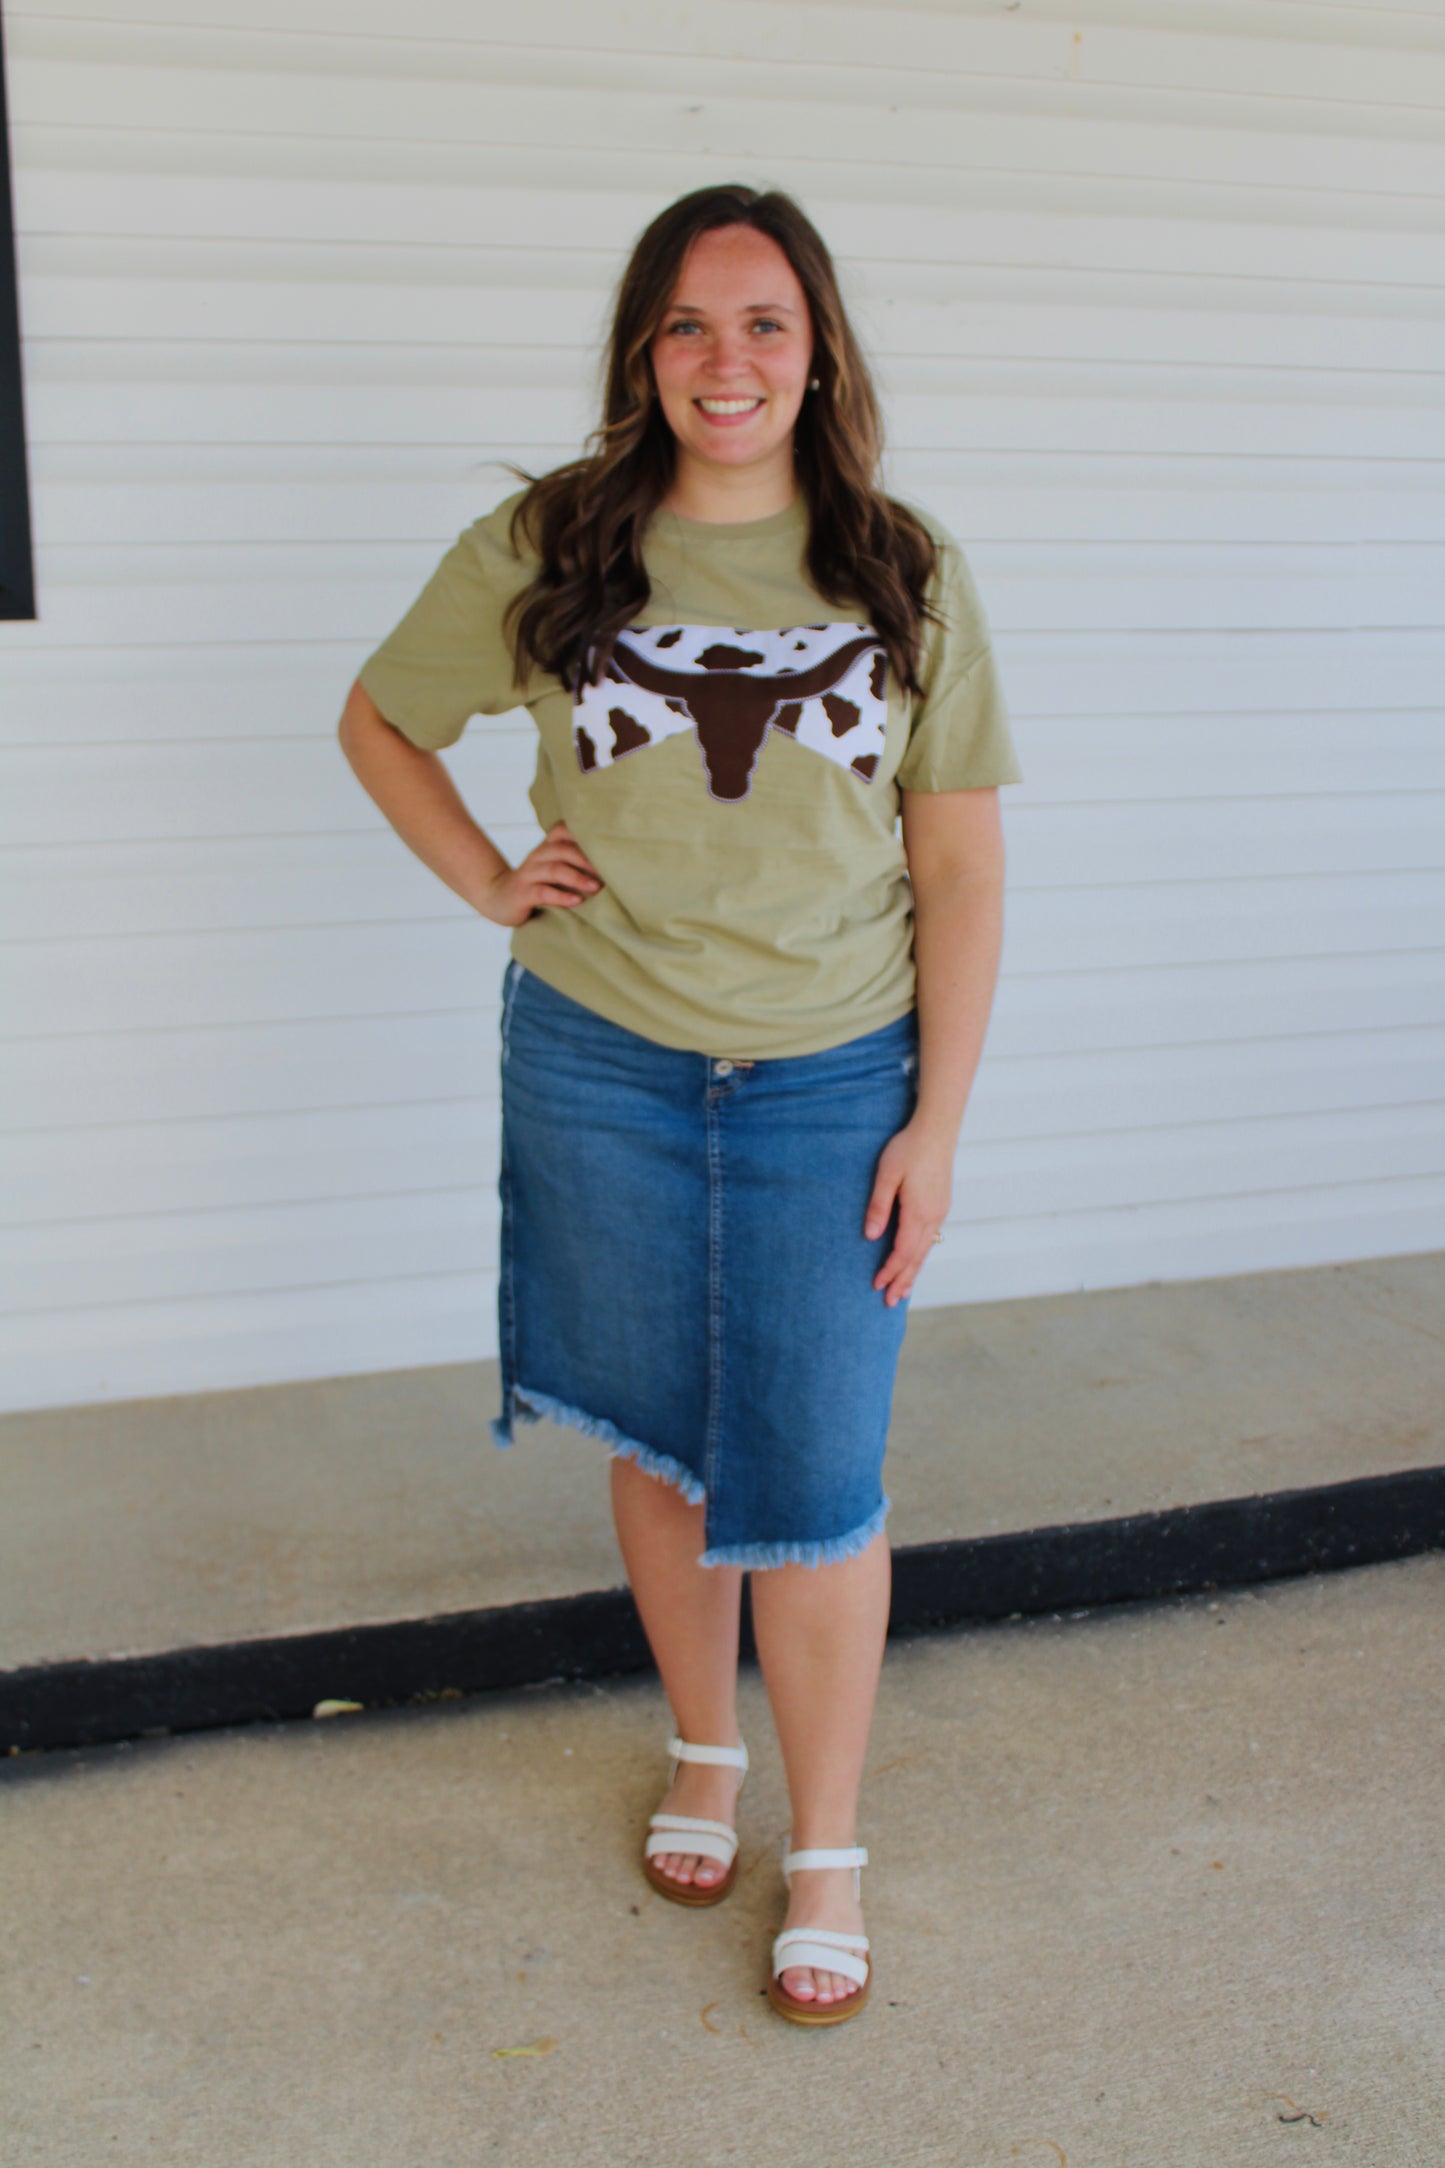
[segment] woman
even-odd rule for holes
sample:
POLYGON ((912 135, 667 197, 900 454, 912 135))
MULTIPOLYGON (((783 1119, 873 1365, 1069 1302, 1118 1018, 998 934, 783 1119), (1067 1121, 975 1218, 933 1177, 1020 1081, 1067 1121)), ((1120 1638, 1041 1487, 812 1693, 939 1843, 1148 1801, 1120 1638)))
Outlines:
POLYGON ((938 522, 880 493, 878 405, 822 240, 786 194, 718 185, 682 197, 646 228, 618 288, 606 364, 604 419, 584 457, 529 484, 465 532, 351 689, 339 735, 359 779, 412 850, 486 918, 514 929, 503 987, 500 1329, 503 1445, 515 1420, 551 1415, 607 1442, 620 1551, 677 1725, 671 1782, 644 1842, 644 1872, 675 1902, 719 1902, 736 1879, 735 1803, 746 1761, 735 1719, 740 1591, 751 1570, 754 1632, 793 1807, 788 1909, 767 1980, 772 2006, 799 2023, 851 2018, 869 1992, 854 1825, 891 1595, 881 1464, 909 1294, 948 1213, 958 1131, 992 1003, 1001 941, 1003 857, 996 786, 1020 779, 981 604, 962 553, 938 522), (437 756, 473 717, 526 704, 541 736, 532 801, 545 837, 513 867, 472 820, 437 756))

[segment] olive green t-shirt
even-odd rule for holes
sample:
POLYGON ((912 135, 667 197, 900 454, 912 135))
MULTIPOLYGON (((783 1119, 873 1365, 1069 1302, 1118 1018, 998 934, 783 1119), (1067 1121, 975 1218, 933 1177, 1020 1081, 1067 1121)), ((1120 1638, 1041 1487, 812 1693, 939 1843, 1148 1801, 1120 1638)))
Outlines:
POLYGON ((528 708, 540 737, 531 802, 543 831, 563 818, 605 885, 576 905, 544 907, 512 932, 511 954, 550 986, 624 1027, 669 1047, 745 1059, 800 1055, 834 1046, 900 1018, 915 1005, 911 886, 897 821, 901 788, 933 793, 1021 781, 984 611, 961 547, 916 506, 941 552, 930 593, 947 625, 925 624, 921 700, 901 693, 876 632, 861 615, 824 602, 805 573, 806 497, 765 518, 719 525, 657 511, 643 541, 652 597, 619 638, 605 677, 575 698, 559 678, 539 673, 518 685, 501 623, 505 605, 536 571, 535 555, 513 556, 507 530, 519 490, 461 534, 406 615, 360 669, 361 683, 385 719, 421 748, 452 745, 472 717, 528 708))

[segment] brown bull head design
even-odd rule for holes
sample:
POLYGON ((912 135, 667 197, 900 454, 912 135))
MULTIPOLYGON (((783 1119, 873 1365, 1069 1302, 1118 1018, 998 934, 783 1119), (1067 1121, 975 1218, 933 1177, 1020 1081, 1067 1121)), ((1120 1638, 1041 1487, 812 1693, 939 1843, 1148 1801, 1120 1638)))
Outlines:
MULTIPOLYGON (((625 687, 643 698, 604 706, 615 759, 671 735, 690 722, 700 746, 711 794, 733 803, 747 797, 760 751, 770 727, 797 734, 807 701, 820 702, 832 741, 841 741, 864 721, 864 705, 871 701, 869 724, 859 735, 873 747, 849 761, 841 744, 833 755, 867 781, 881 752, 886 653, 874 629, 817 626, 755 637, 754 646, 735 645, 725 633, 684 627, 658 635, 653 648, 706 636, 688 669, 671 668, 624 635, 618 638, 602 682, 586 703, 588 718, 600 720, 609 688, 625 687), (874 658, 857 701, 840 696, 838 689, 865 656, 874 658), (817 658, 818 635, 853 632, 829 653, 817 658), (801 666, 763 666, 790 647, 804 655, 801 666)), ((598 746, 579 715, 576 738, 579 761, 586 770, 598 764, 598 746)))

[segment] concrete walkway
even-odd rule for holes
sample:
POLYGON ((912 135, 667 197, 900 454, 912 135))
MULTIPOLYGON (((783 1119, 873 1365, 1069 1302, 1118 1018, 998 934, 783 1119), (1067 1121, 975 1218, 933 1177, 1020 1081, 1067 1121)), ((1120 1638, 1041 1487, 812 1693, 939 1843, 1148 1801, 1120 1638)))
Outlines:
MULTIPOLYGON (((0 1417, 0 1670, 454 1612, 612 1587, 623 1577, 608 1514, 604 1448, 548 1424, 519 1427, 516 1447, 499 1454, 486 1432, 499 1400, 495 1361, 0 1417)), ((913 1312, 900 1364, 887 1469, 898 1546, 1145 1512, 1445 1464, 1445 1256, 1429 1254, 1345 1265, 913 1312)))
POLYGON ((774 2019, 759 1995, 766 1943, 782 1917, 776 1854, 787 1811, 758 1675, 745 1675, 743 1722, 756 1762, 743 1797, 744 1877, 726 1906, 696 1915, 653 1896, 634 1865, 641 1829, 663 1783, 667 1712, 651 1679, 19 1758, 0 1767, 0 1837, 7 1936, 0 2073, 3 2168, 474 2168, 672 2168, 672 2164, 839 2163, 848 2168, 1436 2168, 1445 2152, 1445 1875, 1440 1664, 1445 1555, 1221 1594, 947 1635, 890 1649, 864 1799, 865 1894, 878 1974, 872 2006, 852 2025, 814 2035, 774 2019))

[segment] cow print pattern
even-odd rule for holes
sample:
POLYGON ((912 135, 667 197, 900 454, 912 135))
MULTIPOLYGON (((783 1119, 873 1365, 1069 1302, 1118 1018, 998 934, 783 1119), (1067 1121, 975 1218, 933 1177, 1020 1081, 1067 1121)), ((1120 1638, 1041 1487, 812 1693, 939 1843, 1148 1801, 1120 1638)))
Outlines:
POLYGON ((580 769, 590 773, 686 731, 698 742, 710 795, 726 803, 746 799, 766 736, 776 728, 870 783, 884 749, 886 726, 886 650, 873 627, 854 623, 805 626, 761 633, 708 626, 631 628, 619 636, 600 684, 581 686, 574 701, 574 743, 580 769))

